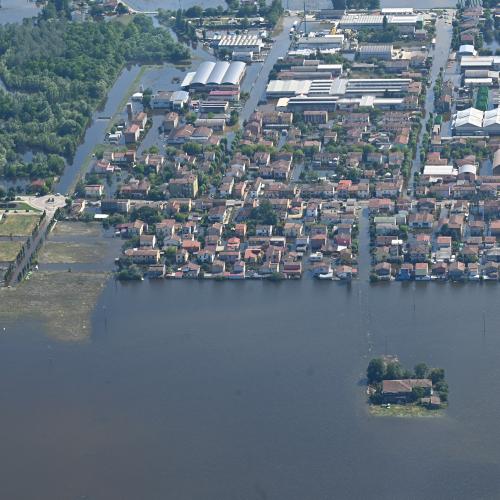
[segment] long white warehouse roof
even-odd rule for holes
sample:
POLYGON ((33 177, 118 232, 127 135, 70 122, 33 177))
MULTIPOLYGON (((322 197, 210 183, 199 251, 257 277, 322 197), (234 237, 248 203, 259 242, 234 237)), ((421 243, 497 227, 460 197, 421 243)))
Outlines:
POLYGON ((231 62, 221 61, 216 62, 210 61, 203 61, 195 72, 191 72, 187 73, 181 85, 182 89, 194 85, 198 85, 202 86, 209 85, 219 85, 223 84, 238 85, 242 79, 246 66, 244 62, 238 61, 231 62))

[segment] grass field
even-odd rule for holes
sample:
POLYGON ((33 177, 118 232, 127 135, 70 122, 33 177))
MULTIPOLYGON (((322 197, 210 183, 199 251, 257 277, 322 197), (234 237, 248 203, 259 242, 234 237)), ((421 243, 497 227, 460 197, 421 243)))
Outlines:
POLYGON ((0 262, 13 262, 22 246, 22 243, 17 241, 0 241, 0 262))
POLYGON ((9 213, 4 216, 0 222, 0 236, 27 236, 31 235, 33 229, 36 225, 40 217, 36 215, 26 214, 18 213, 20 214, 9 213))
POLYGON ((419 405, 392 405, 388 408, 377 405, 369 405, 369 412, 372 416, 381 417, 404 417, 408 418, 417 417, 423 417, 427 418, 432 417, 440 417, 444 415, 444 411, 442 409, 438 410, 431 410, 419 405))

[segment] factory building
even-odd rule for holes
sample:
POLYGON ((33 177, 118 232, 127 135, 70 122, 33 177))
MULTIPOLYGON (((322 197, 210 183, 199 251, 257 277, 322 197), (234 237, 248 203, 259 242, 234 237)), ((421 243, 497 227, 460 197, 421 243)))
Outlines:
POLYGON ((231 51, 235 51, 239 52, 244 51, 250 51, 254 53, 259 53, 264 44, 262 40, 256 35, 223 35, 219 40, 215 42, 217 49, 226 49, 231 51))
POLYGON ((500 108, 497 108, 484 112, 475 108, 469 108, 465 110, 459 111, 454 115, 452 123, 453 129, 456 135, 477 135, 481 136, 488 135, 500 135, 500 108))
POLYGON ((414 33, 417 22, 422 21, 422 17, 415 15, 383 15, 361 14, 346 14, 341 19, 339 23, 339 28, 342 29, 358 30, 363 29, 383 29, 384 23, 384 18, 387 18, 387 25, 396 27, 400 33, 414 33))
POLYGON ((381 97, 403 97, 408 94, 410 85, 413 80, 404 78, 386 79, 348 79, 338 78, 333 80, 329 79, 323 80, 271 80, 267 87, 266 94, 268 98, 291 97, 301 95, 312 96, 316 95, 325 96, 354 97, 361 97, 365 95, 369 95, 381 97))
POLYGON ((220 61, 216 62, 210 61, 206 61, 201 63, 196 71, 187 73, 181 85, 182 88, 187 89, 201 91, 228 86, 239 87, 245 72, 246 64, 240 61, 234 61, 230 63, 225 61, 220 61))

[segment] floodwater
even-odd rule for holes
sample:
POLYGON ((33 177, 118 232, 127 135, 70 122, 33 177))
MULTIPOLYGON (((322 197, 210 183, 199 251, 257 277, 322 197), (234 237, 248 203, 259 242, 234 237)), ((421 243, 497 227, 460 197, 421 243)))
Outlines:
POLYGON ((2 486, 3 497, 24 499, 87 498, 95 500, 176 499, 352 499, 437 499, 497 498, 500 487, 500 403, 491 382, 500 377, 500 352, 498 292, 497 286, 421 283, 372 286, 363 281, 347 286, 304 279, 294 283, 166 281, 122 285, 110 282, 94 312, 92 340, 80 345, 59 344, 43 336, 40 325, 27 322, 10 325, 0 339, 0 423, 2 486), (371 355, 395 352, 407 367, 422 361, 445 368, 450 386, 450 406, 444 418, 416 419, 381 419, 368 416, 361 378, 371 355), (481 321, 486 310, 486 332, 481 321))
POLYGON ((15 23, 21 22, 25 18, 36 16, 40 9, 36 5, 36 3, 28 0, 1 0, 0 17, 0 24, 15 23))
POLYGON ((62 194, 67 193, 73 186, 76 181, 83 164, 93 149, 96 144, 100 144, 103 140, 106 129, 109 124, 109 118, 119 111, 119 106, 123 98, 130 86, 134 81, 140 71, 140 66, 134 65, 124 69, 115 82, 108 94, 104 107, 94 114, 91 125, 86 130, 82 144, 77 148, 76 153, 71 164, 67 166, 57 186, 56 190, 62 194))
POLYGON ((500 377, 500 351, 498 289, 496 284, 398 283, 372 285, 368 284, 368 224, 365 210, 360 225, 360 280, 349 285, 314 281, 308 277, 296 282, 147 281, 125 284, 110 281, 94 309, 91 340, 80 344, 60 343, 44 335, 43 326, 29 320, 0 324, 0 421, 2 496, 6 498, 48 500, 67 498, 100 500, 173 499, 179 500, 346 499, 496 499, 500 490, 500 405, 492 383, 500 377), (421 361, 445 369, 450 387, 450 405, 444 417, 412 419, 374 418, 367 413, 363 377, 369 358, 386 353, 397 354, 404 365, 410 367, 421 361))

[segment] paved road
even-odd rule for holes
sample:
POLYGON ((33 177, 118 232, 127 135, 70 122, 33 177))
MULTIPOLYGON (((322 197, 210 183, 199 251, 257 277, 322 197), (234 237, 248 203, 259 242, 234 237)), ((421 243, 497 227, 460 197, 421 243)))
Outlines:
POLYGON ((432 53, 433 59, 431 70, 430 72, 431 84, 427 91, 425 103, 425 114, 421 121, 421 130, 417 147, 416 156, 412 164, 411 174, 408 184, 409 188, 414 189, 414 174, 421 171, 422 165, 420 158, 420 153, 427 123, 429 119, 429 113, 434 112, 434 86, 441 68, 445 71, 450 51, 452 38, 452 22, 455 12, 454 10, 448 10, 449 15, 448 19, 437 19, 436 24, 436 45, 432 53))
POLYGON ((18 197, 19 200, 30 205, 34 208, 46 212, 46 216, 42 222, 38 231, 34 238, 30 236, 27 240, 30 244, 23 257, 20 262, 15 264, 14 269, 6 285, 14 285, 22 278, 24 269, 28 267, 32 257, 41 243, 45 240, 47 229, 57 209, 65 206, 65 200, 64 196, 58 195, 48 195, 43 197, 25 196, 18 197))

